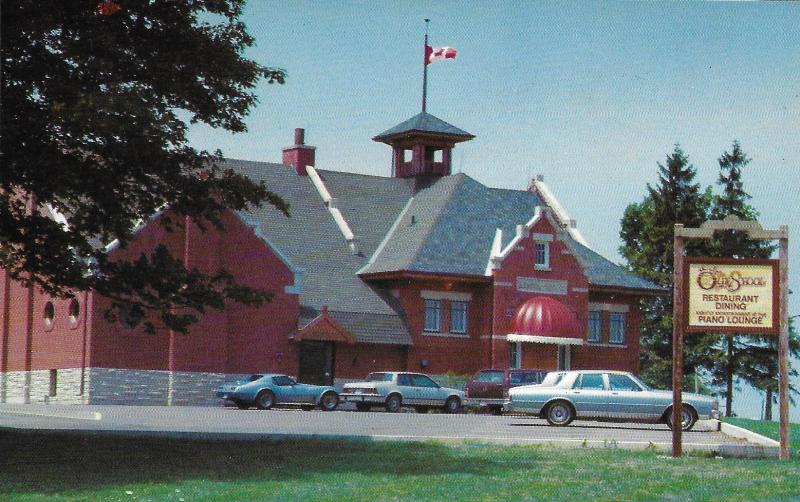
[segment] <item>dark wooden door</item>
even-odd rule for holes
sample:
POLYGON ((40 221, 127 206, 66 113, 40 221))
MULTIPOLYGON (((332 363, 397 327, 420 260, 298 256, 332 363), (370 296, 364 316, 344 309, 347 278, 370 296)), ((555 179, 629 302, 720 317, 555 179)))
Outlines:
POLYGON ((305 341, 301 343, 299 355, 299 363, 298 380, 303 383, 318 385, 333 385, 334 375, 334 345, 332 342, 310 341, 305 341))

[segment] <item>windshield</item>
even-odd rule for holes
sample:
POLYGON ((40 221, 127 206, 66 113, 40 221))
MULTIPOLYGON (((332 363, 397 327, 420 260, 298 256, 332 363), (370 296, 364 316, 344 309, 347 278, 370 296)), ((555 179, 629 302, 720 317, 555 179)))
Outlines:
POLYGON ((255 374, 253 375, 252 375, 246 380, 250 382, 252 382, 260 379, 264 376, 263 375, 255 374))
POLYGON ((378 382, 383 381, 392 381, 392 373, 385 373, 379 372, 381 373, 370 373, 367 377, 367 381, 374 381, 378 382))
POLYGON ((629 375, 631 379, 632 379, 640 385, 645 391, 649 391, 653 390, 653 388, 634 375, 629 375))

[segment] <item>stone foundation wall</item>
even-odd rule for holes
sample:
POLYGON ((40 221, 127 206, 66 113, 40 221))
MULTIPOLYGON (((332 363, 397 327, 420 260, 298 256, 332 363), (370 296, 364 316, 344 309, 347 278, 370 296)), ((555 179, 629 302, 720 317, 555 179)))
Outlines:
POLYGON ((21 371, 0 373, 0 402, 13 403, 37 403, 86 404, 86 394, 81 392, 81 368, 66 368, 58 369, 53 373, 49 370, 21 371), (54 388, 51 388, 51 379, 54 379, 54 388))
POLYGON ((0 373, 0 402, 7 403, 101 404, 135 405, 223 406, 223 402, 215 396, 216 389, 224 382, 242 379, 250 375, 216 373, 176 372, 149 370, 135 370, 104 368, 88 368, 83 372, 84 380, 83 393, 81 393, 81 368, 76 368, 56 369, 54 374, 49 370, 9 372, 0 373), (55 377, 55 393, 52 392, 51 381, 55 377))

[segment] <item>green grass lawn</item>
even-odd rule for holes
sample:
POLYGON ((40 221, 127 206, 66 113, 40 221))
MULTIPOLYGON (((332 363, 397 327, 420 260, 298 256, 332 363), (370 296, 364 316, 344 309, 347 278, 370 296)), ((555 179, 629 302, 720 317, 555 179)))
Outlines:
MULTIPOLYGON (((755 420, 732 417, 725 417, 723 421, 742 428, 747 429, 767 437, 778 441, 780 440, 779 431, 779 422, 755 420)), ((790 447, 793 451, 793 453, 800 452, 800 424, 796 423, 790 423, 790 447)))
POLYGON ((798 461, 716 459, 702 456, 674 459, 663 453, 596 449, 559 450, 536 447, 512 447, 477 444, 450 446, 438 443, 418 443, 302 441, 210 441, 146 438, 125 438, 106 435, 0 431, 0 500, 204 501, 209 500, 349 501, 354 500, 659 500, 792 500, 800 496, 800 465, 798 461))

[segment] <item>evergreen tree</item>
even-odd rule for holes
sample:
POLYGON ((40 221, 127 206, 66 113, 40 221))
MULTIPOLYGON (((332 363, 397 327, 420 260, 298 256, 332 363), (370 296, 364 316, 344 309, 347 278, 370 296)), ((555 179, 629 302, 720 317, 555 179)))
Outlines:
MULTIPOLYGON (((723 385, 726 399, 726 415, 731 417, 733 405, 734 380, 737 375, 755 387, 764 390, 767 394, 767 401, 771 403, 773 391, 777 390, 778 359, 777 354, 777 337, 773 335, 768 336, 725 334, 721 338, 711 371, 712 383, 716 385, 723 385)), ((743 220, 756 221, 759 215, 758 211, 746 202, 752 197, 745 191, 742 177, 744 169, 751 160, 742 149, 739 141, 734 141, 730 152, 725 151, 718 160, 720 171, 717 183, 723 188, 721 194, 715 197, 711 214, 713 219, 721 220, 730 215, 734 215, 743 220)), ((713 255, 721 257, 768 259, 775 252, 775 245, 770 242, 749 239, 745 232, 735 231, 717 232, 712 248, 713 255)), ((797 341, 793 339, 789 351, 796 354, 799 349, 797 341)))
MULTIPOLYGON (((710 188, 704 190, 694 181, 696 170, 689 162, 688 157, 677 144, 672 154, 667 155, 665 164, 658 163, 659 181, 655 186, 647 185, 647 194, 642 202, 630 204, 626 209, 622 221, 620 236, 625 244, 619 249, 631 271, 668 289, 664 296, 642 300, 641 347, 641 376, 656 386, 667 387, 671 384, 672 350, 672 307, 674 224, 681 223, 689 227, 697 227, 706 220, 710 210, 712 199, 710 188)), ((699 367, 709 367, 714 338, 702 333, 685 338, 684 374, 688 375, 696 372, 699 367)), ((701 254, 707 247, 706 243, 689 241, 686 246, 688 254, 701 254)))
MULTIPOLYGON (((90 288, 114 299, 116 308, 128 307, 141 316, 143 310, 155 311, 166 326, 181 331, 207 307, 222 308, 226 300, 257 304, 270 296, 265 292, 240 286, 224 271, 212 276, 186 268, 163 248, 130 263, 110 262, 102 246, 113 241, 125 246, 137 221, 146 221, 165 205, 180 216, 219 225, 222 210, 254 208, 268 202, 286 212, 287 205, 263 185, 220 167, 221 152, 197 151, 187 143, 188 123, 200 122, 235 133, 246 130, 244 117, 257 102, 253 90, 260 79, 283 84, 284 70, 269 68, 242 56, 254 42, 241 21, 244 0, 145 1, 77 0, 46 2, 35 0, 2 1, 1 34, 2 115, 0 125, 0 264, 14 279, 60 297, 90 288)), ((176 218, 171 224, 180 225, 184 218, 176 218)), ((161 217, 168 230, 171 221, 161 217)))

